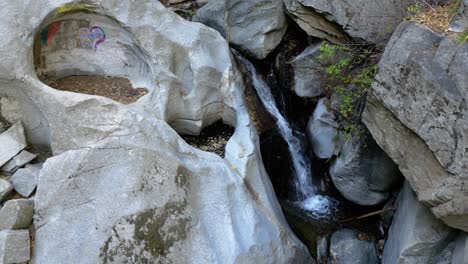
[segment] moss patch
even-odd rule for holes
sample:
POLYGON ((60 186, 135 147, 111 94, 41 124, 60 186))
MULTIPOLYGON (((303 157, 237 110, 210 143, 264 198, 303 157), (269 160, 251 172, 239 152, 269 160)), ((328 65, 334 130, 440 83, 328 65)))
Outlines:
POLYGON ((186 240, 191 218, 186 215, 187 201, 182 202, 173 202, 167 203, 163 208, 150 209, 137 214, 122 218, 112 229, 111 235, 101 248, 100 252, 100 257, 104 263, 121 263, 123 260, 129 263, 155 263, 161 261, 167 257, 171 248, 179 241, 186 240))

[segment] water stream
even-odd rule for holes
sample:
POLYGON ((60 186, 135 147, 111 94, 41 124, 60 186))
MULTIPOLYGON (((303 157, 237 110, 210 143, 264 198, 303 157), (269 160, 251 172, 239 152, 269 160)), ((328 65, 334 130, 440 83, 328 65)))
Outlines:
POLYGON ((328 216, 331 210, 332 204, 326 197, 317 194, 317 190, 313 184, 312 177, 312 172, 310 159, 306 153, 302 149, 300 140, 295 134, 289 123, 278 109, 270 88, 257 72, 253 64, 249 61, 240 55, 237 51, 233 50, 238 60, 246 69, 251 77, 258 96, 267 110, 273 117, 276 121, 276 125, 281 135, 287 143, 291 158, 293 167, 294 185, 297 195, 297 204, 303 209, 311 213, 317 217, 321 217, 328 216))

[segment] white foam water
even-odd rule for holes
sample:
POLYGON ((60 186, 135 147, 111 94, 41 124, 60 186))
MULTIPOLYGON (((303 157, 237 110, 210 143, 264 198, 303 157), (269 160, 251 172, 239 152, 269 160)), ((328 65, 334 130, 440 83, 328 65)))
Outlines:
POLYGON ((319 217, 326 217, 331 214, 334 203, 324 196, 316 195, 316 189, 312 182, 312 177, 310 160, 301 150, 300 140, 295 135, 289 123, 277 108, 275 100, 271 92, 270 88, 259 75, 251 62, 241 56, 237 51, 233 50, 238 60, 246 69, 249 73, 251 77, 258 96, 269 113, 275 118, 277 126, 281 135, 287 143, 294 169, 294 183, 299 201, 294 203, 301 208, 309 212, 314 216, 319 217))

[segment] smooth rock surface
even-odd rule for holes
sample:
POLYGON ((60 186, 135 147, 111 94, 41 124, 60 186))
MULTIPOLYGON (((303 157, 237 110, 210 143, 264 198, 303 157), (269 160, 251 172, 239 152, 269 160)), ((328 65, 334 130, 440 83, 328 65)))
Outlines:
POLYGON ((6 202, 0 210, 0 229, 28 229, 32 222, 34 211, 34 201, 25 199, 13 199, 15 200, 10 200, 6 202))
POLYGON ((225 0, 211 0, 201 8, 197 12, 195 16, 193 17, 192 21, 202 23, 218 31, 222 36, 226 38, 227 34, 226 33, 226 17, 225 4, 225 0))
POLYGON ((382 264, 407 263, 413 263, 417 264, 430 263, 436 259, 438 254, 446 247, 453 238, 455 233, 453 229, 447 226, 441 221, 435 218, 431 213, 429 208, 419 202, 409 184, 406 182, 398 198, 396 205, 398 209, 393 219, 388 238, 385 244, 382 260, 382 264))
POLYGON ((459 45, 449 37, 444 38, 423 26, 406 22, 401 24, 390 41, 379 64, 379 71, 372 86, 372 90, 367 100, 367 105, 362 118, 375 140, 398 165, 401 171, 416 192, 419 200, 430 206, 436 217, 453 227, 468 231, 468 209, 467 205, 468 167, 467 151, 468 141, 468 74, 468 44, 459 45))
POLYGON ((329 170, 330 177, 335 186, 346 199, 361 205, 374 205, 385 202, 388 198, 392 189, 401 181, 401 176, 396 165, 385 152, 380 149, 370 136, 366 134, 361 134, 359 140, 351 136, 345 143, 339 155, 331 164, 329 170))
POLYGON ((40 171, 42 164, 35 164, 33 165, 29 165, 22 169, 17 170, 13 175, 11 179, 15 190, 23 197, 29 197, 33 192, 36 188, 40 171))
POLYGON ((227 33, 227 38, 232 44, 236 45, 257 59, 264 59, 281 41, 283 36, 287 29, 287 21, 282 0, 257 0, 253 1, 237 0, 226 0, 225 4, 227 13, 226 17, 227 33))
POLYGON ((458 32, 460 33, 468 31, 468 0, 459 0, 462 1, 459 9, 456 15, 452 18, 449 30, 453 32, 458 32))
POLYGON ((30 258, 30 238, 28 230, 0 230, 0 263, 10 264, 11 263, 20 263, 27 262, 30 258))
POLYGON ((348 229, 341 229, 333 234, 331 238, 330 245, 330 254, 332 262, 338 264, 351 264, 358 263, 375 264, 379 263, 378 258, 378 254, 376 245, 372 242, 360 240, 358 238, 358 232, 354 230, 348 229))
POLYGON ((321 159, 328 159, 335 155, 338 155, 344 142, 344 138, 338 130, 339 126, 336 120, 336 117, 333 112, 329 108, 330 101, 326 98, 321 98, 318 103, 315 110, 308 123, 306 133, 308 139, 312 146, 313 151, 316 156, 321 159))
POLYGON ((0 167, 2 166, 19 153, 23 149, 27 146, 26 141, 24 134, 24 129, 21 123, 19 122, 12 126, 6 131, 0 134, 0 167))
POLYGON ((12 184, 8 181, 3 179, 0 179, 0 202, 1 202, 12 193, 14 189, 12 184))
POLYGON ((8 162, 0 168, 0 171, 2 171, 10 173, 14 173, 17 169, 22 167, 37 157, 38 156, 25 150, 22 150, 21 152, 8 162))
POLYGON ((239 72, 232 62, 229 46, 217 32, 199 23, 188 22, 166 9, 157 1, 119 1, 115 0, 87 1, 83 4, 65 0, 38 0, 33 2, 0 3, 5 16, 0 19, 6 25, 0 31, 0 36, 6 45, 0 49, 0 91, 14 89, 27 97, 43 116, 41 120, 49 130, 49 139, 53 157, 47 160, 40 174, 35 200, 35 220, 36 232, 33 259, 34 264, 67 263, 256 263, 260 260, 270 263, 312 263, 309 252, 288 227, 261 160, 257 134, 247 112, 243 95, 243 83, 239 72), (85 72, 126 77, 134 84, 148 89, 149 93, 133 104, 125 105, 104 97, 53 90, 36 77, 64 75, 85 72), (220 120, 235 127, 235 133, 227 143, 225 158, 191 147, 178 134, 198 135, 202 129, 220 120), (108 38, 94 49, 79 42, 73 21, 89 26, 99 26, 106 29, 108 38), (59 21, 64 25, 53 40, 35 51, 42 64, 31 65, 35 33, 59 21), (9 30, 14 27, 16 32, 24 32, 21 38, 9 30), (18 23, 17 17, 27 18, 18 23))
POLYGON ((320 38, 325 38, 332 42, 340 42, 340 38, 346 37, 343 31, 353 38, 361 39, 367 42, 383 45, 390 37, 400 22, 402 22, 407 15, 407 7, 414 4, 414 1, 400 0, 284 0, 286 7, 294 20, 310 35, 320 38))

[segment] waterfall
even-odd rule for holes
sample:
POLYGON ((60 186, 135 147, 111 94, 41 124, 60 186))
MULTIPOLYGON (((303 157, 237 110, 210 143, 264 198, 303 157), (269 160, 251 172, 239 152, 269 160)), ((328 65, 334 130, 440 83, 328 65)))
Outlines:
POLYGON ((251 62, 241 56, 237 51, 233 50, 233 52, 239 61, 246 69, 249 73, 252 79, 254 87, 260 99, 267 110, 276 121, 276 125, 281 135, 287 143, 293 166, 294 184, 299 200, 298 204, 304 209, 313 212, 315 216, 320 216, 327 215, 330 208, 330 204, 327 198, 316 194, 316 189, 314 186, 312 181, 311 164, 310 160, 301 149, 300 139, 296 137, 287 119, 282 115, 278 109, 270 88, 259 75, 251 62))

